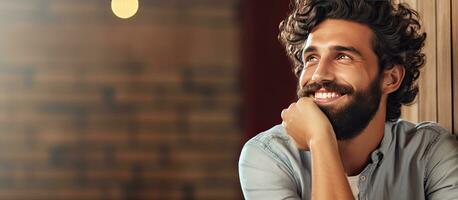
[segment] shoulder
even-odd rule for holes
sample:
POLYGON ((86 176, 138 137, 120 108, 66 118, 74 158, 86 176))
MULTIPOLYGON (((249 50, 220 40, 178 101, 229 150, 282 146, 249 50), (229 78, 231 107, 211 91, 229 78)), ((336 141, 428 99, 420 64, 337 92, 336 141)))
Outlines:
POLYGON ((280 125, 277 125, 265 131, 258 134, 249 140, 245 145, 253 145, 258 146, 264 148, 269 148, 276 145, 287 146, 291 143, 290 139, 287 134, 285 129, 280 125))
POLYGON ((285 129, 280 125, 276 125, 270 129, 260 133, 245 143, 242 150, 241 158, 249 156, 255 153, 259 153, 266 154, 273 159, 282 162, 289 157, 290 154, 294 154, 299 151, 297 150, 290 138, 287 134, 285 129))
POLYGON ((446 129, 442 127, 438 124, 434 122, 422 122, 417 124, 402 120, 398 120, 393 127, 394 133, 397 137, 396 144, 398 148, 408 149, 411 150, 410 152, 418 154, 419 152, 422 157, 422 159, 429 160, 433 154, 449 152, 450 153, 458 151, 458 144, 456 136, 452 134, 446 129))
POLYGON ((298 196, 303 189, 302 184, 302 171, 304 170, 300 161, 300 152, 295 146, 287 134, 285 129, 280 124, 272 128, 257 135, 245 143, 241 152, 238 165, 239 175, 241 185, 245 198, 250 199, 284 199, 298 196))
POLYGON ((458 183, 458 143, 456 135, 451 134, 448 130, 433 122, 423 122, 415 125, 415 129, 417 132, 412 140, 417 141, 423 141, 416 152, 424 165, 424 177, 425 193, 429 199, 457 199, 458 183))
POLYGON ((398 142, 402 145, 407 145, 411 143, 416 143, 427 144, 431 145, 436 143, 441 140, 447 140, 456 141, 456 137, 453 135, 446 129, 442 127, 438 124, 434 122, 422 122, 417 124, 403 120, 399 120, 393 124, 393 131, 397 138, 398 142))

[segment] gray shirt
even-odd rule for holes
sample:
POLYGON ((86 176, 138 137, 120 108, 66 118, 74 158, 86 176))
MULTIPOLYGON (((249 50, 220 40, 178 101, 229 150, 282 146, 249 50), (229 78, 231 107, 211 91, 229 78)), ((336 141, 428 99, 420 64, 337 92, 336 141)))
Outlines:
MULTIPOLYGON (((378 200, 376 199, 411 200, 433 199, 442 200, 458 200, 458 143, 456 137, 434 123, 428 122, 416 124, 401 120, 395 122, 389 122, 385 124, 384 136, 378 149, 372 152, 370 162, 360 174, 358 187, 359 191, 359 199, 378 200)), ((311 191, 311 159, 309 151, 298 150, 291 141, 280 124, 268 130, 259 134, 247 142, 242 149, 239 162, 239 175, 244 196, 248 200, 310 199, 311 191)))

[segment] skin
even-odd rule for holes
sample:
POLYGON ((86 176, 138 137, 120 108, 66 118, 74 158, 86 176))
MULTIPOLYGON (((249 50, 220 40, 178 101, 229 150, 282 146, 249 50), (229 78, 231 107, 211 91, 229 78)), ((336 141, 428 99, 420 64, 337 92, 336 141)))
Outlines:
POLYGON ((330 102, 317 101, 313 96, 301 98, 282 111, 281 115, 283 120, 282 124, 299 149, 310 150, 312 162, 312 199, 318 200, 327 199, 354 199, 346 177, 359 174, 368 163, 371 154, 379 145, 383 137, 386 112, 387 95, 398 89, 404 76, 404 68, 397 65, 388 70, 378 71, 378 59, 372 48, 372 43, 374 35, 371 29, 365 25, 343 20, 327 19, 312 30, 305 44, 304 58, 305 66, 300 77, 299 84, 300 89, 313 82, 330 81, 353 87, 355 92, 365 90, 369 87, 369 83, 382 73, 381 84, 382 97, 377 112, 366 128, 356 137, 345 141, 337 140, 331 124, 322 111, 318 108, 317 104, 325 105, 333 109, 348 104, 353 95, 344 95, 337 99, 330 102))

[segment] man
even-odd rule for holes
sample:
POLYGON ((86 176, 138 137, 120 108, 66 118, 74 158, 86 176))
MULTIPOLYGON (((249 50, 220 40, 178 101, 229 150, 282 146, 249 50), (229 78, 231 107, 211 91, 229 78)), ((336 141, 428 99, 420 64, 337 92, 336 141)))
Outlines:
POLYGON ((246 143, 242 151, 239 162, 240 181, 246 199, 315 199, 415 199, 458 199, 458 144, 456 138, 438 125, 430 122, 415 124, 399 119, 401 105, 412 103, 418 92, 416 81, 419 75, 419 68, 423 66, 426 57, 421 51, 427 34, 421 32, 417 13, 403 4, 395 4, 388 0, 295 0, 294 10, 280 25, 279 37, 294 65, 294 70, 299 78, 298 87, 299 100, 281 112, 283 123, 256 136, 246 143))

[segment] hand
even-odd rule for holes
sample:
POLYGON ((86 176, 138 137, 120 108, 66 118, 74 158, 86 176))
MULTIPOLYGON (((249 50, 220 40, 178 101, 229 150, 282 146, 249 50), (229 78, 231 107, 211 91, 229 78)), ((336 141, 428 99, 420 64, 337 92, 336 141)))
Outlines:
POLYGON ((296 145, 300 149, 305 150, 309 149, 311 141, 324 140, 336 141, 335 135, 331 124, 328 119, 315 103, 314 103, 312 98, 306 97, 301 97, 296 103, 292 103, 289 107, 281 112, 281 116, 283 120, 282 125, 286 130, 287 132, 292 138, 296 145))

